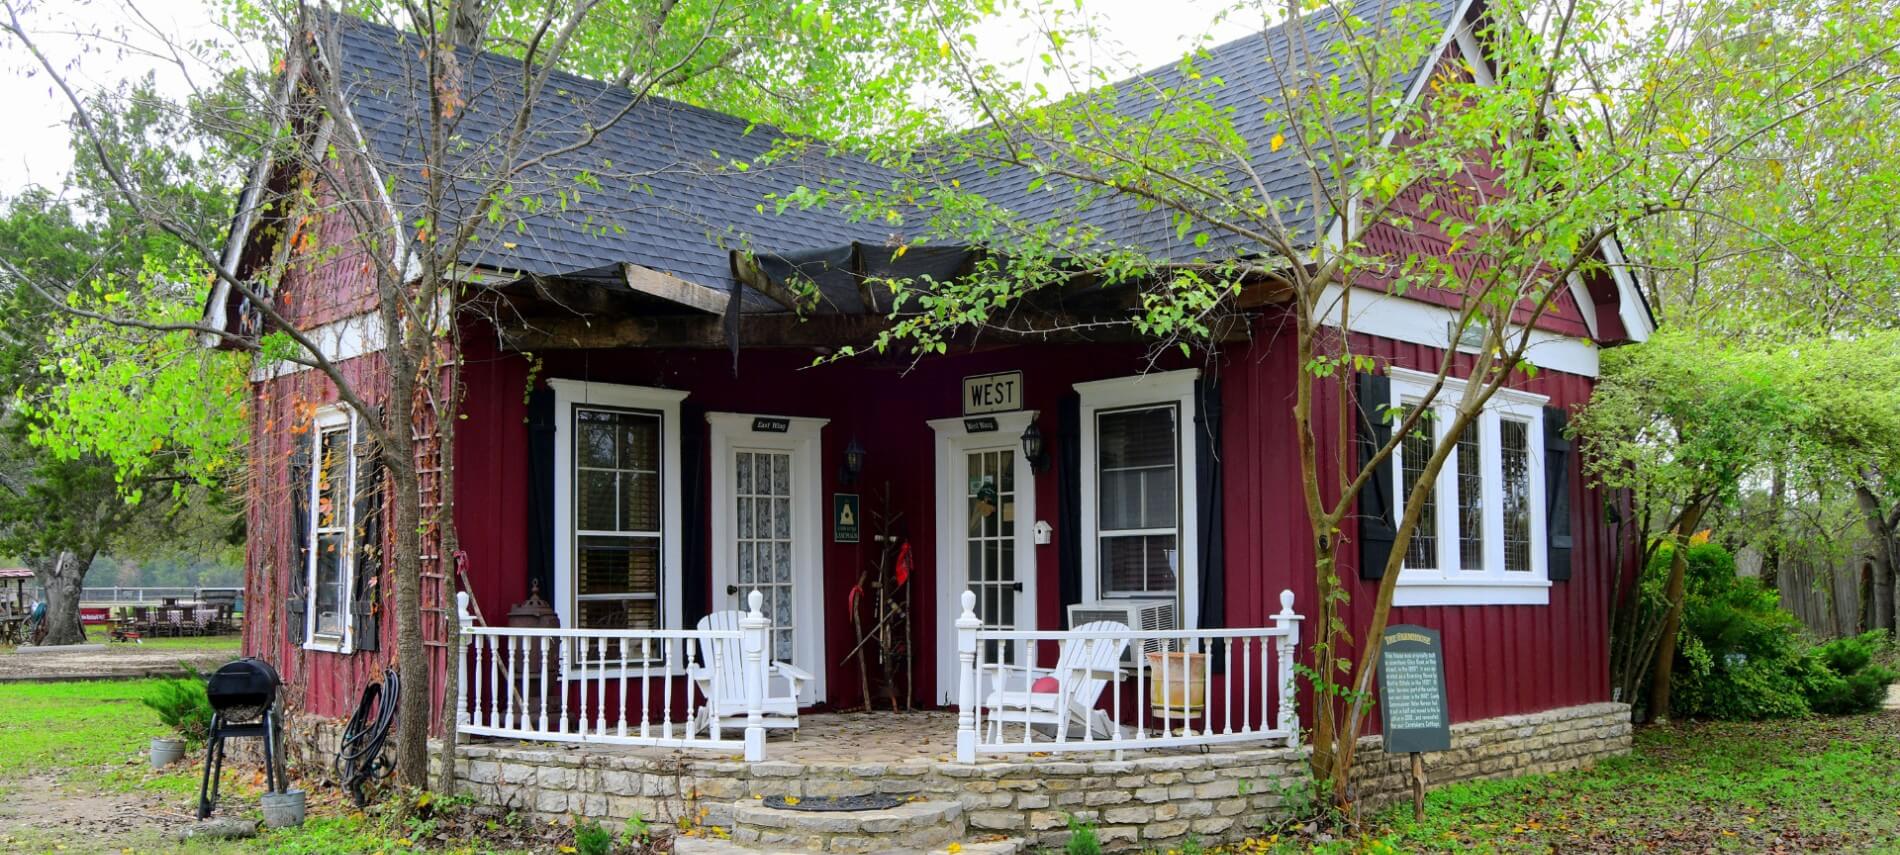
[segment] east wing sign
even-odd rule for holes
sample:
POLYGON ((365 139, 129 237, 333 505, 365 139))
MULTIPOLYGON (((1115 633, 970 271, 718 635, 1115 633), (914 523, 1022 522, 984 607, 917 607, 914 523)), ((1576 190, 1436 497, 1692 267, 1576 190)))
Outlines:
POLYGON ((962 411, 965 416, 989 413, 1008 412, 1022 409, 1022 375, 1020 371, 1010 371, 963 378, 962 411))

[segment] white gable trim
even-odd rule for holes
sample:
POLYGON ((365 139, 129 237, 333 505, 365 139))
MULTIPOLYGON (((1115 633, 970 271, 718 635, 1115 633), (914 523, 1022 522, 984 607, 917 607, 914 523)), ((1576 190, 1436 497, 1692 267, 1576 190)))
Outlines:
MULTIPOLYGON (((1451 327, 1459 315, 1448 308, 1369 288, 1355 288, 1351 294, 1350 317, 1344 319, 1346 328, 1356 332, 1444 349, 1451 346, 1451 327)), ((1539 368, 1593 377, 1599 374, 1599 352, 1594 342, 1533 328, 1529 332, 1531 343, 1525 353, 1525 360, 1539 368)), ((1345 289, 1328 285, 1319 307, 1323 325, 1342 327, 1341 308, 1345 289)), ((1513 324, 1510 328, 1513 337, 1523 328, 1513 324)))

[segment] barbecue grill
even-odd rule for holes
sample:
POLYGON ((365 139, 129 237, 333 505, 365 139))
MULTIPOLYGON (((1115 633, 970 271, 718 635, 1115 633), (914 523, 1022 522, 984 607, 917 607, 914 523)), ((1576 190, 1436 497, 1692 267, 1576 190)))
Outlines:
POLYGON ((257 737, 262 739, 267 789, 270 793, 282 793, 287 783, 277 755, 278 716, 276 700, 281 681, 273 666, 260 659, 245 657, 222 666, 207 679, 206 691, 214 716, 207 739, 205 771, 198 812, 200 819, 210 816, 217 799, 226 738, 257 737))

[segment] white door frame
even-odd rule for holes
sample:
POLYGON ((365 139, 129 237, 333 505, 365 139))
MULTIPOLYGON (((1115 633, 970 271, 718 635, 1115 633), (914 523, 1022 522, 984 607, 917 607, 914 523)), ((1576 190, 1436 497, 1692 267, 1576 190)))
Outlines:
POLYGON ((1006 447, 1013 449, 1016 487, 1015 530, 1015 554, 1017 579, 1024 585, 1017 604, 1018 629, 1036 630, 1036 556, 1033 531, 1036 523, 1034 474, 1022 446, 1022 434, 1038 415, 1034 409, 972 417, 976 420, 994 419, 998 430, 971 433, 963 417, 927 421, 935 434, 936 515, 937 621, 937 697, 940 704, 955 704, 955 621, 961 610, 960 601, 968 571, 964 535, 968 530, 967 453, 1006 447))
POLYGON ((738 596, 727 596, 726 587, 737 584, 736 515, 733 492, 732 454, 737 450, 761 450, 791 453, 792 496, 794 611, 794 664, 815 675, 800 694, 800 704, 813 704, 825 698, 824 589, 823 545, 825 541, 820 432, 829 419, 715 412, 706 414, 710 429, 711 482, 712 594, 713 611, 742 607, 744 591, 738 596), (755 418, 787 423, 786 432, 754 431, 755 418))

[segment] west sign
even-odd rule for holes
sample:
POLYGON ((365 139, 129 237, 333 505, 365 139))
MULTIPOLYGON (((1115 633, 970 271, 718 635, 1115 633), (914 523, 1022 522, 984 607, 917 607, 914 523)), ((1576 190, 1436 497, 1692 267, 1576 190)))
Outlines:
POLYGON ((962 411, 965 416, 980 414, 1022 410, 1022 375, 1020 371, 1010 371, 963 378, 962 411))

